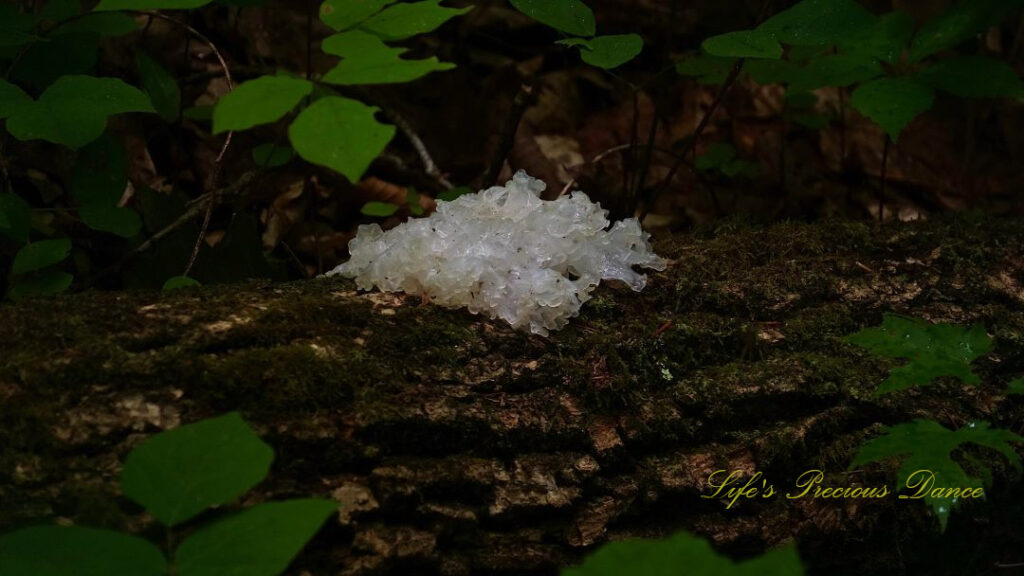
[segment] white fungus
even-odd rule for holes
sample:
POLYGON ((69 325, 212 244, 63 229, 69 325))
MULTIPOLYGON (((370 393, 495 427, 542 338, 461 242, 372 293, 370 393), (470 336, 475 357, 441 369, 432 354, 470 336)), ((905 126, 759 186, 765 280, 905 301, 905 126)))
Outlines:
POLYGON ((453 308, 465 306, 472 312, 506 320, 514 327, 545 335, 568 324, 601 280, 621 280, 638 292, 644 288, 647 276, 633 271, 634 265, 663 271, 666 262, 651 251, 648 235, 634 218, 617 222, 608 230, 607 212, 579 191, 550 202, 539 198, 546 184, 520 171, 503 187, 499 185, 475 194, 465 194, 450 202, 438 202, 437 210, 427 218, 412 219, 384 233, 378 224, 362 225, 349 245, 351 259, 327 273, 354 278, 359 289, 425 295, 434 303, 453 308))

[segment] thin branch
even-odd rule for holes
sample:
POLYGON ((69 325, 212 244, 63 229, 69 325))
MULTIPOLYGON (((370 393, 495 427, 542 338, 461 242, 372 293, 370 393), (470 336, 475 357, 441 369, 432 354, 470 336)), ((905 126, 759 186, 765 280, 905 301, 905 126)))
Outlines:
MULTIPOLYGON (((185 29, 208 46, 218 61, 223 72, 229 92, 235 89, 229 66, 223 55, 214 43, 205 35, 187 23, 154 11, 138 11, 138 13, 169 22, 179 26, 185 29)), ((187 276, 190 272, 194 264, 209 225, 213 209, 220 201, 219 194, 207 194, 206 212, 202 226, 198 235, 191 255, 183 274, 187 276)), ((218 184, 222 167, 223 160, 231 144, 233 137, 233 131, 229 131, 214 162, 214 167, 206 187, 211 189, 218 184)))
MULTIPOLYGON (((150 249, 159 241, 202 213, 208 204, 201 198, 188 206, 183 214, 174 221, 155 233, 134 249, 129 252, 115 265, 98 273, 92 281, 109 273, 120 269, 131 260, 150 249)), ((256 171, 244 173, 231 185, 209 193, 205 196, 215 196, 221 199, 227 199, 239 195, 258 176, 256 171)))
POLYGON ((427 147, 421 138, 404 117, 392 110, 388 109, 384 109, 385 116, 398 127, 416 151, 422 162, 425 172, 440 184, 445 190, 450 190, 455 187, 444 176, 433 159, 427 147))
MULTIPOLYGON (((702 118, 694 132, 690 137, 689 145, 686 152, 678 159, 660 185, 650 196, 648 204, 667 189, 678 171, 683 165, 687 156, 696 154, 696 148, 700 137, 726 94, 738 78, 744 64, 744 59, 738 59, 716 95, 709 108, 702 118)), ((641 215, 641 220, 646 214, 646 207, 641 215)))

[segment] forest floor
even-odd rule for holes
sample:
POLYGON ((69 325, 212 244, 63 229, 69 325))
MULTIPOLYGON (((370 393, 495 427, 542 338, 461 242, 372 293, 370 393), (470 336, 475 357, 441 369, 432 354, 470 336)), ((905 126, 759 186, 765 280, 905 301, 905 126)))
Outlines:
POLYGON ((1021 222, 970 216, 882 226, 834 221, 755 227, 735 221, 658 242, 656 250, 671 261, 639 295, 621 286, 603 285, 569 326, 547 338, 515 332, 503 324, 399 295, 357 293, 349 280, 321 278, 282 284, 255 282, 172 291, 89 292, 0 307, 0 531, 53 519, 159 535, 155 522, 120 495, 116 477, 127 451, 154 432, 237 409, 277 452, 271 475, 245 502, 296 496, 324 496, 340 501, 340 513, 298 559, 290 574, 551 574, 606 541, 690 531, 710 538, 718 549, 743 557, 794 540, 810 574, 1012 574, 995 563, 1022 560, 1024 499, 1018 479, 996 453, 977 453, 995 472, 988 499, 954 512, 945 535, 922 502, 895 500, 750 499, 727 509, 724 502, 706 498, 708 476, 717 469, 759 471, 784 486, 806 469, 825 470, 826 485, 894 484, 895 462, 847 470, 857 448, 885 426, 924 417, 954 428, 978 419, 1020 433, 1024 425, 1024 397, 1005 395, 1007 381, 1024 373, 1024 233, 1021 222), (966 325, 982 322, 994 341, 993 351, 973 365, 983 383, 972 387, 950 380, 877 398, 872 393, 896 361, 877 359, 840 338, 879 323, 886 312, 966 325))

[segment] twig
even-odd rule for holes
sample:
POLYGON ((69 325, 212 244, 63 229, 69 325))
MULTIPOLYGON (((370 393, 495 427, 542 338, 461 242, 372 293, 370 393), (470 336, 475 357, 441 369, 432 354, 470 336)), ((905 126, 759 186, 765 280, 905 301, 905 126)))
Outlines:
POLYGON ((501 130, 498 147, 496 148, 483 178, 483 187, 485 188, 496 184, 505 161, 513 145, 516 132, 523 115, 532 101, 533 81, 532 77, 523 82, 512 103, 512 108, 506 118, 501 130))
POLYGON ((404 117, 392 110, 388 109, 384 109, 385 116, 399 128, 416 151, 423 165, 425 172, 434 179, 448 191, 455 187, 443 175, 433 159, 427 147, 421 138, 404 117))
MULTIPOLYGON (((686 152, 677 160, 659 186, 650 196, 650 201, 652 201, 667 189, 678 171, 683 165, 687 156, 691 154, 695 155, 698 141, 727 92, 735 82, 743 68, 744 59, 738 59, 716 95, 707 111, 702 118, 694 132, 690 137, 689 145, 686 152)), ((641 220, 646 214, 646 206, 640 216, 641 220)))
MULTIPOLYGON (((215 44, 209 38, 187 23, 172 18, 158 12, 148 11, 137 11, 137 13, 170 22, 183 28, 206 44, 211 50, 221 66, 229 91, 233 91, 234 85, 230 70, 224 57, 215 44)), ((202 226, 198 235, 191 255, 183 274, 187 276, 193 267, 210 222, 213 209, 220 200, 219 196, 214 189, 214 193, 207 194, 206 212, 202 226)), ((218 184, 224 158, 230 146, 233 136, 233 131, 229 131, 214 162, 214 167, 207 184, 206 188, 212 188, 218 184)))
MULTIPOLYGON (((200 199, 188 206, 183 214, 174 221, 155 233, 135 248, 129 252, 115 265, 99 272, 87 284, 109 273, 120 269, 131 260, 148 250, 162 239, 202 213, 207 203, 200 199)), ((234 183, 221 189, 208 193, 207 196, 215 196, 222 199, 231 198, 241 193, 257 176, 257 171, 243 173, 234 183)))

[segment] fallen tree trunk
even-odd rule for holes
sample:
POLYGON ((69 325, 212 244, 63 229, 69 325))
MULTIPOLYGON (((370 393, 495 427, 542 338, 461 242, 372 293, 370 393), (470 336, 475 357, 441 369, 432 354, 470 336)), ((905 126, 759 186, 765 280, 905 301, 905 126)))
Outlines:
POLYGON ((293 567, 296 574, 551 574, 609 539, 662 536, 683 529, 709 537, 723 550, 745 556, 794 538, 811 573, 892 574, 912 565, 930 565, 942 573, 980 573, 1024 547, 1020 491, 995 456, 996 483, 986 503, 955 513, 944 537, 922 503, 896 500, 741 500, 732 508, 706 497, 708 476, 718 469, 760 471, 783 487, 807 469, 823 469, 831 485, 893 483, 894 464, 845 473, 856 447, 886 426, 925 416, 952 428, 977 418, 1021 432, 1024 402, 1005 393, 1007 381, 1024 371, 1024 236, 1020 222, 956 220, 876 229, 861 223, 787 224, 763 230, 738 225, 662 243, 657 250, 672 261, 668 271, 652 275, 644 293, 603 285, 570 326, 548 338, 519 334, 496 322, 393 295, 357 294, 346 280, 321 279, 277 285, 254 283, 157 293, 87 293, 0 307, 0 531, 54 518, 150 533, 153 522, 119 495, 117 475, 126 452, 151 433, 237 408, 278 454, 270 477, 248 500, 301 496, 331 496, 341 503, 339 518, 322 531, 293 567), (951 381, 875 399, 872 392, 894 363, 871 357, 839 338, 880 321, 884 311, 964 324, 983 322, 996 342, 992 353, 974 364, 984 383, 970 388, 951 381))

